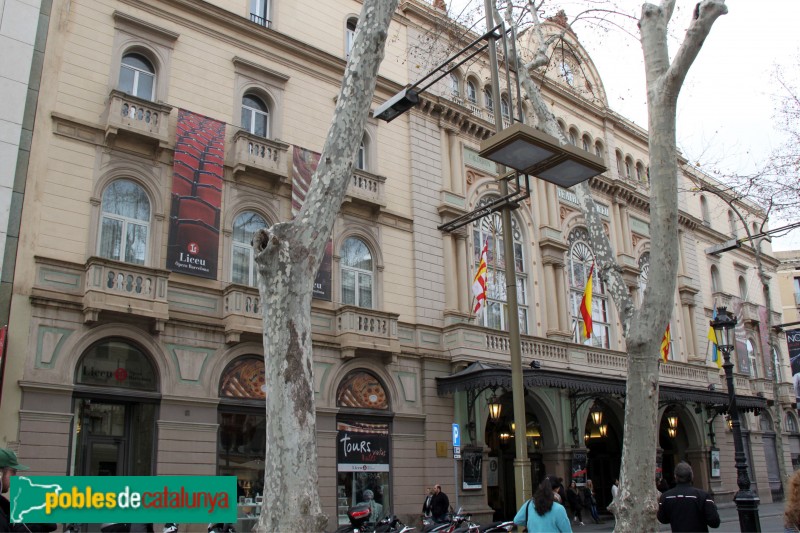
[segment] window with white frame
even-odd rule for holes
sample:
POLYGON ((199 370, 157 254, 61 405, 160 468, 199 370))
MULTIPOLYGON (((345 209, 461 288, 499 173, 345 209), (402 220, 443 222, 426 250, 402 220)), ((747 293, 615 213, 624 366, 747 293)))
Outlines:
POLYGON ((610 348, 610 316, 608 299, 603 282, 597 275, 593 276, 592 293, 592 314, 593 332, 590 340, 583 336, 583 321, 580 311, 580 307, 590 270, 594 260, 594 255, 588 243, 589 239, 588 231, 584 228, 575 228, 570 234, 568 240, 569 245, 568 258, 569 268, 570 306, 575 342, 606 348, 610 348))
POLYGON ((131 95, 147 100, 153 100, 155 92, 155 84, 156 80, 155 69, 150 61, 143 55, 136 53, 128 53, 123 56, 121 63, 119 81, 119 90, 131 95))
MULTIPOLYGON (((494 213, 473 224, 473 250, 472 254, 473 272, 477 271, 483 246, 488 240, 486 297, 485 304, 478 312, 477 317, 478 323, 484 326, 500 330, 508 330, 509 314, 506 291, 505 262, 502 218, 499 213, 494 213)), ((524 258, 522 233, 515 217, 512 216, 511 234, 513 239, 514 263, 516 274, 519 325, 521 334, 528 334, 529 306, 527 292, 528 274, 524 258)), ((486 195, 478 203, 477 208, 482 207, 496 199, 486 195)))
POLYGON ((757 357, 756 346, 752 338, 747 338, 746 343, 746 347, 749 361, 750 365, 750 373, 752 378, 758 378, 759 374, 757 364, 757 357))
POLYGON ((455 73, 451 72, 448 77, 450 87, 450 91, 453 96, 459 96, 460 92, 460 85, 458 76, 455 73))
POLYGON ((468 80, 466 86, 466 95, 469 102, 473 104, 477 104, 477 92, 475 84, 472 80, 468 80))
POLYGON ((252 93, 248 93, 243 96, 242 103, 242 128, 252 134, 265 138, 269 136, 269 109, 263 100, 252 93))
POLYGON ((346 57, 349 57, 353 47, 358 21, 357 17, 352 17, 347 20, 346 26, 345 43, 345 53, 346 57))
POLYGON ((491 112, 493 112, 493 97, 492 90, 489 86, 484 89, 484 103, 486 108, 491 112))
POLYGON ((143 266, 147 261, 151 208, 148 196, 142 187, 130 180, 120 179, 109 184, 103 192, 101 209, 100 237, 98 241, 98 255, 105 258, 143 266))
POLYGON ((234 222, 232 230, 232 256, 231 279, 232 283, 255 286, 257 279, 252 246, 251 242, 254 234, 258 230, 269 226, 264 218, 256 212, 247 211, 238 215, 234 222))
POLYGON ((787 432, 794 434, 798 433, 798 424, 795 418, 791 414, 787 412, 785 416, 785 427, 787 432))
POLYGON ((720 292, 722 291, 722 289, 719 271, 716 265, 712 265, 710 269, 712 290, 713 293, 720 292))
POLYGON ((504 94, 502 97, 501 95, 501 115, 505 118, 509 118, 510 116, 510 108, 509 103, 507 98, 504 94))
POLYGON ((707 199, 701 195, 700 198, 701 212, 701 216, 703 221, 706 225, 710 225, 710 215, 708 203, 707 199))
POLYGON ((353 305, 366 308, 373 308, 374 303, 373 292, 374 278, 372 253, 364 241, 356 237, 347 237, 340 250, 341 280, 341 300, 343 304, 353 305))
POLYGON ((270 4, 269 0, 250 0, 250 16, 252 21, 262 26, 269 27, 270 23, 269 16, 269 12, 270 4))
POLYGON ((739 290, 741 299, 746 301, 748 296, 748 287, 744 276, 740 275, 738 279, 739 290))
POLYGON ((362 140, 357 151, 356 156, 354 163, 354 168, 361 170, 367 170, 367 154, 365 142, 366 142, 363 137, 362 140))

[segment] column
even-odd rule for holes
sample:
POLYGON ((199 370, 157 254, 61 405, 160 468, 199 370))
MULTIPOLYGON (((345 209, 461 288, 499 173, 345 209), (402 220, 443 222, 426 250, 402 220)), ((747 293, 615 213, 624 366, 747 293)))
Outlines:
POLYGON ((556 185, 552 184, 547 184, 547 195, 546 199, 548 211, 548 221, 550 226, 555 227, 560 227, 560 223, 559 204, 556 185))
POLYGON ((571 328, 568 315, 570 313, 567 301, 567 289, 565 281, 564 269, 564 265, 555 265, 554 271, 555 277, 556 297, 559 329, 563 332, 567 332, 571 331, 571 328))
POLYGON ((443 238, 443 256, 445 276, 445 310, 455 310, 459 308, 457 288, 457 276, 448 274, 456 272, 456 249, 453 235, 449 233, 444 233, 443 238))
POLYGON ((621 222, 622 217, 621 212, 620 205, 615 198, 612 203, 612 215, 613 233, 612 240, 614 248, 618 254, 623 250, 622 241, 623 236, 621 222))
MULTIPOLYGON (((553 292, 556 288, 555 281, 554 266, 550 263, 543 264, 544 274, 544 302, 550 302, 557 301, 553 292)), ((558 311, 558 304, 554 310, 550 305, 541 306, 543 317, 543 329, 545 336, 551 330, 559 330, 558 311)))
MULTIPOLYGON (((468 257, 466 244, 467 240, 465 235, 455 234, 454 237, 456 241, 456 253, 457 263, 455 271, 456 276, 449 276, 456 278, 456 290, 458 297, 458 311, 465 313, 470 313, 468 294, 468 257)), ((448 273, 445 273, 446 278, 448 273)))
POLYGON ((440 153, 442 180, 442 188, 445 190, 453 191, 453 182, 450 160, 450 140, 451 132, 443 127, 440 131, 441 155, 440 153))
POLYGON ((689 361, 702 359, 701 358, 697 348, 697 338, 695 333, 694 314, 694 306, 682 303, 681 306, 682 310, 683 328, 686 341, 687 357, 689 361))
POLYGON ((538 207, 538 212, 541 226, 546 226, 550 225, 550 221, 547 202, 547 194, 546 183, 542 180, 534 178, 536 194, 535 200, 538 207))
POLYGON ((632 255, 631 244, 631 234, 628 220, 627 209, 621 206, 620 209, 620 218, 622 233, 621 237, 622 239, 622 248, 624 252, 628 255, 632 255))
POLYGON ((449 153, 449 163, 450 167, 452 192, 460 195, 464 194, 463 166, 461 162, 460 151, 460 144, 456 132, 448 129, 449 153))

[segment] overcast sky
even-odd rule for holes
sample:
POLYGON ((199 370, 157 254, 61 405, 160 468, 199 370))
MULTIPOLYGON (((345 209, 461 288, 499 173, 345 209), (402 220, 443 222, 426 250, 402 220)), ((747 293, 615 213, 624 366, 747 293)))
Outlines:
MULTIPOLYGON (((777 97, 783 91, 774 80, 775 68, 780 65, 787 76, 799 82, 800 34, 796 26, 800 20, 800 0, 727 0, 729 13, 718 19, 690 71, 678 101, 678 146, 685 156, 710 173, 716 169, 726 172, 748 172, 762 165, 773 148, 783 141, 781 135, 774 127, 777 97)), ((637 38, 620 31, 601 32, 595 27, 583 24, 574 29, 598 68, 612 109, 642 126, 647 127, 646 95, 641 47, 637 38)), ((678 0, 671 27, 670 55, 674 54, 689 22, 696 0, 678 0)), ((773 240, 773 249, 800 249, 800 227, 784 238, 773 240)), ((577 0, 548 0, 548 4, 562 6, 571 20, 579 5, 585 7, 588 2, 577 0)), ((638 18, 643 0, 615 0, 620 10, 638 18)), ((451 0, 453 10, 469 0, 451 0)), ((786 223, 775 220, 769 225, 774 228, 786 223)))

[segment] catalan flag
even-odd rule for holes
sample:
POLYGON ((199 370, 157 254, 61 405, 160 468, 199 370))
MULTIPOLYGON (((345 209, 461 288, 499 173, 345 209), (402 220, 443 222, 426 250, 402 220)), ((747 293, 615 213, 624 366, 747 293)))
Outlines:
POLYGON ((583 337, 589 339, 593 331, 592 314, 592 295, 593 291, 592 284, 594 262, 590 269, 586 285, 580 307, 580 312, 583 319, 583 337))
POLYGON ((476 300, 476 304, 472 313, 477 313, 480 309, 486 299, 487 271, 488 241, 488 237, 485 242, 480 256, 480 260, 476 274, 472 286, 472 290, 476 300))
POLYGON ((661 351, 661 357, 664 362, 667 362, 669 354, 670 348, 671 337, 670 330, 670 324, 668 324, 661 342, 660 353, 661 351))
MULTIPOLYGON (((709 326, 707 337, 711 344, 712 348, 712 361, 715 362, 719 369, 722 367, 722 357, 720 357, 715 331, 712 326, 709 326)), ((712 321, 716 320, 717 316, 717 310, 715 306, 713 313, 712 321)))

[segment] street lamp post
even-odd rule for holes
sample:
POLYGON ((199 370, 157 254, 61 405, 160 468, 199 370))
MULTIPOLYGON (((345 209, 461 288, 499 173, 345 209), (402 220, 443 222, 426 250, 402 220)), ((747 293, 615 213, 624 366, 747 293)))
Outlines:
POLYGON ((739 414, 736 402, 735 387, 733 376, 733 364, 730 359, 730 355, 734 347, 734 330, 737 323, 737 318, 727 311, 727 307, 717 307, 717 318, 710 323, 714 330, 718 348, 722 352, 724 359, 723 367, 725 372, 729 398, 728 409, 733 433, 735 453, 735 466, 737 470, 737 483, 739 490, 733 498, 738 511, 741 533, 761 532, 758 508, 760 499, 750 488, 750 482, 741 431, 739 414))

